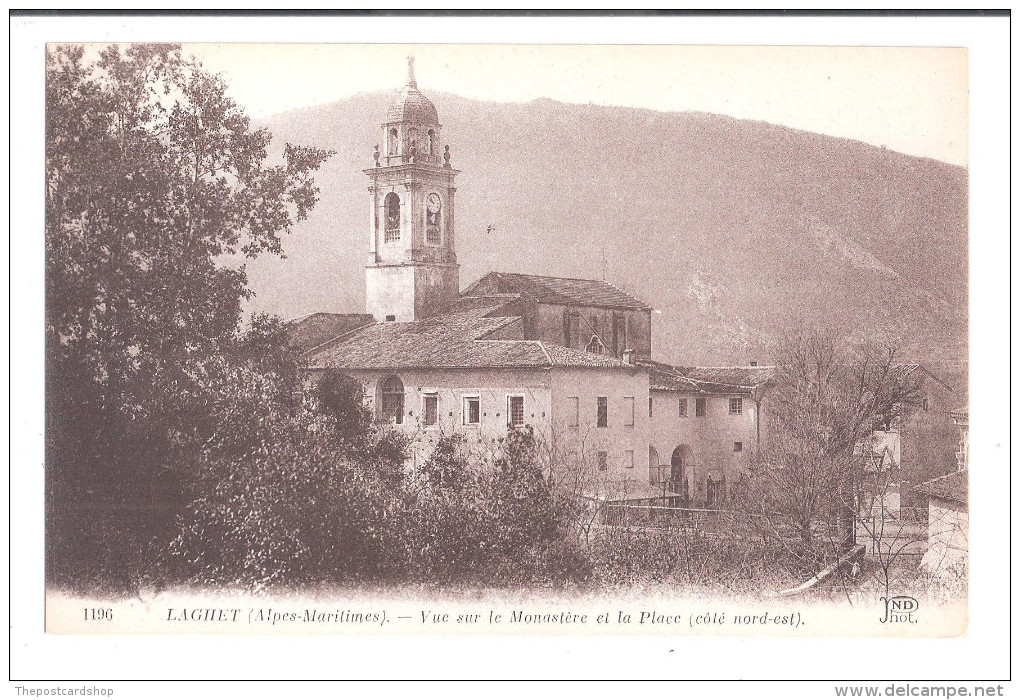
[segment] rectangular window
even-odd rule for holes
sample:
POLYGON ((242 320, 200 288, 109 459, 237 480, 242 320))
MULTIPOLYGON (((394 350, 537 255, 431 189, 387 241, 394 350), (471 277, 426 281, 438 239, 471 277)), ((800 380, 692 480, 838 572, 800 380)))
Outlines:
POLYGON ((729 413, 732 415, 738 415, 742 414, 742 398, 730 398, 729 403, 729 413))
POLYGON ((629 427, 633 427, 635 424, 635 397, 624 397, 624 426, 629 427))
POLYGON ((597 398, 597 419, 596 423, 597 427, 608 427, 608 397, 601 396, 597 398))
POLYGON ((480 422, 480 397, 464 397, 463 402, 463 425, 478 425, 480 422))
POLYGON ((687 398, 678 398, 678 413, 679 417, 687 417, 688 413, 687 402, 687 398))
POLYGON ((736 452, 742 452, 743 447, 742 442, 738 441, 733 443, 733 451, 736 452))
POLYGON ((628 469, 634 469, 634 450, 626 450, 624 453, 624 467, 628 469))
POLYGON ((382 380, 379 387, 380 397, 380 417, 382 421, 399 425, 403 424, 404 404, 404 387, 398 376, 391 376, 382 380))
POLYGON ((696 398, 695 405, 695 413, 696 417, 704 417, 706 414, 706 398, 696 398))
POLYGON ((568 427, 577 427, 579 424, 579 397, 567 397, 567 421, 568 427))
POLYGON ((423 413, 424 415, 424 424, 427 426, 434 426, 438 424, 438 396, 435 394, 425 394, 424 399, 423 413))
POLYGON ((653 397, 650 396, 648 402, 648 414, 649 418, 653 418, 653 397))
POLYGON ((508 425, 511 427, 522 427, 525 423, 524 396, 510 396, 508 399, 508 425))
POLYGON ((605 451, 597 451, 597 466, 599 471, 606 471, 608 467, 608 453, 605 451))
POLYGON ((564 346, 569 347, 583 347, 584 343, 581 339, 580 328, 580 318, 578 313, 574 312, 565 312, 564 317, 564 346))
POLYGON ((626 322, 625 317, 621 314, 614 314, 613 321, 613 334, 614 354, 619 358, 626 348, 626 322))

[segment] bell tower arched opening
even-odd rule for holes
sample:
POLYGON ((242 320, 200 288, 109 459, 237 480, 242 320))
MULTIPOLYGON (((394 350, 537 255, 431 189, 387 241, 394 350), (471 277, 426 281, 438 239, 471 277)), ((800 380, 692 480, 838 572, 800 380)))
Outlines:
POLYGON ((384 241, 388 243, 400 240, 400 218, 401 214, 400 197, 394 192, 389 192, 384 199, 385 227, 384 241))

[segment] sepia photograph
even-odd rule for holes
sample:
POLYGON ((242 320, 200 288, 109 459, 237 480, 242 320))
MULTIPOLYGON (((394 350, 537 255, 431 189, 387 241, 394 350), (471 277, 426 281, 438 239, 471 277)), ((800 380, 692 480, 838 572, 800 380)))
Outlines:
POLYGON ((970 621, 971 57, 967 46, 762 45, 449 42, 439 35, 417 42, 119 41, 101 34, 92 42, 46 41, 44 48, 45 232, 35 240, 44 252, 44 571, 46 635, 310 635, 346 637, 620 637, 963 638, 970 621))

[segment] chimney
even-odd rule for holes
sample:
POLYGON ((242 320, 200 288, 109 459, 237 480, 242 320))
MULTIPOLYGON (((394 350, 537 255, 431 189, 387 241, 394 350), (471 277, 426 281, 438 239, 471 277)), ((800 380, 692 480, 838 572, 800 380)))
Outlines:
POLYGON ((629 364, 633 364, 634 349, 628 348, 623 350, 622 355, 623 361, 629 364))
POLYGON ((756 361, 751 361, 750 364, 751 367, 756 367, 758 366, 758 362, 756 361))

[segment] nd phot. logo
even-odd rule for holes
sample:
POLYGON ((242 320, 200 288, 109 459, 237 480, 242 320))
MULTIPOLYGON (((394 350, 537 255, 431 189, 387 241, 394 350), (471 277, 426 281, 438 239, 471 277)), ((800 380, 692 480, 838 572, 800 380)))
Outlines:
POLYGON ((917 623, 917 619, 912 616, 919 608, 919 602, 914 597, 901 595, 888 598, 883 596, 879 599, 885 603, 885 617, 879 620, 883 623, 917 623))

